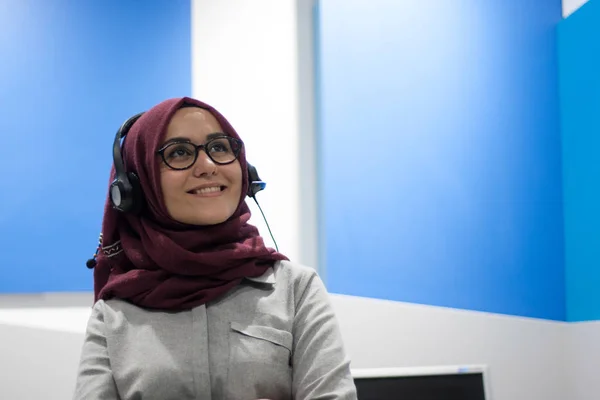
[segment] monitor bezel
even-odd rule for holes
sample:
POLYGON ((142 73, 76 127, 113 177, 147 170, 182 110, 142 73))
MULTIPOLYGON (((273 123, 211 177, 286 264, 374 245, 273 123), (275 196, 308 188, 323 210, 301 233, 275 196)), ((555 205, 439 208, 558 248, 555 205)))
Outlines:
POLYGON ((469 374, 481 374, 483 381, 485 400, 492 400, 492 396, 491 392, 489 366, 484 364, 476 364, 472 365, 450 365, 428 366, 406 367, 376 368, 362 368, 350 369, 354 379, 390 378, 399 377, 422 376, 448 375, 469 374))

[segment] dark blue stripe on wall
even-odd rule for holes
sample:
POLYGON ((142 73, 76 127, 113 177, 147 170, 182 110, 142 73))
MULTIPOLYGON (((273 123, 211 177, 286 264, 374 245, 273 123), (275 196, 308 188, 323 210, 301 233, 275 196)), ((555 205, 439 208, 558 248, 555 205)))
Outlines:
POLYGON ((92 275, 84 263, 94 252, 100 228, 111 163, 111 144, 117 129, 126 118, 166 98, 191 94, 191 21, 189 0, 169 1, 135 1, 3 0, 0 6, 0 97, 2 144, 0 168, 4 173, 0 202, 0 293, 92 290, 92 275))
POLYGON ((561 119, 563 143, 563 164, 564 178, 567 308, 567 320, 573 321, 600 320, 600 314, 600 113, 600 3, 596 0, 587 3, 573 14, 559 24, 561 119))
POLYGON ((328 288, 337 293, 557 320, 565 320, 561 168, 556 39, 556 25, 562 17, 560 0, 450 1, 443 0, 369 1, 321 0, 319 13, 320 49, 320 91, 321 201, 328 288))

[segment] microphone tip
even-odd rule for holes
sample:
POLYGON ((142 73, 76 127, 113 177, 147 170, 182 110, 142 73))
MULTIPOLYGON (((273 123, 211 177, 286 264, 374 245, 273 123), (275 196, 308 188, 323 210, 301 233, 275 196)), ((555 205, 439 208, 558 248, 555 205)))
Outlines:
POLYGON ((92 259, 88 259, 86 263, 87 268, 92 269, 96 266, 96 260, 92 259))

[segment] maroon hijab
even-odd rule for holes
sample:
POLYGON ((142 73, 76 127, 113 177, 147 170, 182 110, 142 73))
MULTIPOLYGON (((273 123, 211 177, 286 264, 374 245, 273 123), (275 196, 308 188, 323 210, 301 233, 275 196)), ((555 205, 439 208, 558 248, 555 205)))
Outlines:
MULTIPOLYGON (((165 207, 160 184, 160 158, 155 154, 165 137, 168 124, 175 112, 183 106, 193 105, 208 110, 215 116, 226 134, 239 139, 238 135, 226 119, 212 107, 199 101, 187 97, 166 100, 148 111, 134 123, 126 137, 122 151, 127 171, 135 172, 139 176, 145 199, 145 207, 140 215, 124 214, 112 208, 108 195, 102 225, 103 242, 94 272, 95 301, 102 299, 119 298, 145 308, 168 310, 181 310, 188 309, 210 302, 240 283, 243 278, 260 276, 277 260, 287 259, 284 255, 266 247, 256 227, 249 224, 250 212, 245 200, 248 184, 247 164, 244 148, 238 158, 243 172, 242 195, 237 209, 229 219, 221 224, 209 226, 197 226, 184 224, 171 219, 165 207)), ((114 165, 111 171, 110 183, 115 177, 114 165)))

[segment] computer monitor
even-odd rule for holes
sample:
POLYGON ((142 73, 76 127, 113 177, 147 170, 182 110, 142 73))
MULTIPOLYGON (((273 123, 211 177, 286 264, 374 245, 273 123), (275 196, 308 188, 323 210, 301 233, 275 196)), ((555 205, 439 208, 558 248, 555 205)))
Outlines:
POLYGON ((390 400, 394 399, 403 400, 491 400, 487 367, 482 365, 472 366, 451 366, 404 368, 362 369, 354 369, 352 373, 357 390, 358 400, 390 400))

